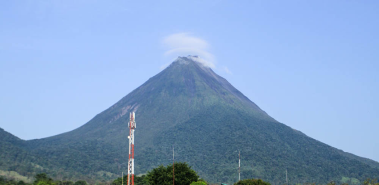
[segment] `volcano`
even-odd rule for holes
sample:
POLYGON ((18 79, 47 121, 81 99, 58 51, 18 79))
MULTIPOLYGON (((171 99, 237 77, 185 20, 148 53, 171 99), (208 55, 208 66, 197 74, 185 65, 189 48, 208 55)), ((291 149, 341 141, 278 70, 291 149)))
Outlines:
MULTIPOLYGON (((238 181, 238 152, 241 151, 241 179, 252 178, 260 178, 273 183, 285 183, 286 169, 290 183, 325 183, 331 181, 354 183, 369 178, 379 178, 379 163, 344 152, 309 137, 301 132, 275 120, 258 106, 210 68, 202 64, 196 56, 178 57, 178 58, 168 67, 82 126, 72 131, 47 138, 25 141, 14 139, 15 147, 30 155, 39 157, 29 157, 28 161, 39 166, 54 177, 65 172, 61 178, 72 179, 85 176, 94 179, 111 179, 126 171, 126 166, 128 158, 128 131, 129 112, 135 112, 137 125, 135 133, 135 174, 143 174, 155 167, 172 163, 172 148, 175 147, 175 161, 187 162, 204 179, 210 182, 225 182, 232 183, 238 181)), ((15 154, 9 153, 4 158, 15 154)), ((8 164, 9 170, 13 166, 8 164)))

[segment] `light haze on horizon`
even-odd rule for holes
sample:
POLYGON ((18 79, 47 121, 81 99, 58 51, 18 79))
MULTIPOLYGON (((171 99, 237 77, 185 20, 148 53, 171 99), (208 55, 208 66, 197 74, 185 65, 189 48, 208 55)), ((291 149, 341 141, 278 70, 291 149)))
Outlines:
POLYGON ((379 1, 237 1, 160 1, 57 1, 32 0, 26 1, 0 1, 0 127, 16 136, 26 140, 47 137, 70 131, 81 126, 168 66, 179 55, 199 55, 205 64, 209 66, 275 119, 313 138, 336 148, 364 157, 379 161, 379 24, 379 1))

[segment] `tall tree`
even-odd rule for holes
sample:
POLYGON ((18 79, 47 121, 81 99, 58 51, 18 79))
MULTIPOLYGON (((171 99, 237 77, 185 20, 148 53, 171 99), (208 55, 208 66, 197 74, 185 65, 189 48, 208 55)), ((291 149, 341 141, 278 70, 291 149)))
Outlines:
MULTIPOLYGON (((172 185, 173 183, 173 165, 169 165, 165 167, 164 166, 160 166, 148 172, 147 177, 146 175, 148 182, 152 185, 172 185)), ((175 168, 175 184, 178 185, 189 185, 193 182, 194 182, 198 181, 199 177, 195 171, 186 163, 177 162, 174 164, 175 168)))

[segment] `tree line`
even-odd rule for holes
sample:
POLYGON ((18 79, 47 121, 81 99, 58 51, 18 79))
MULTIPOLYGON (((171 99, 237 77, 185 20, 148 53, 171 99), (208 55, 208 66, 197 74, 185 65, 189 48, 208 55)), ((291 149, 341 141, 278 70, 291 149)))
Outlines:
MULTIPOLYGON (((196 171, 193 170, 187 163, 177 162, 177 163, 165 166, 162 165, 158 167, 153 169, 146 174, 141 176, 135 176, 135 185, 172 185, 174 180, 176 185, 217 185, 215 184, 211 184, 200 178, 196 171), (173 170, 175 173, 174 175, 173 170)), ((34 176, 34 181, 31 183, 27 183, 23 181, 17 181, 13 179, 7 179, 4 177, 0 176, 0 185, 87 185, 88 183, 83 180, 79 180, 75 182, 71 181, 62 181, 54 180, 45 173, 41 173, 34 176)), ((260 179, 256 179, 246 179, 238 181, 233 185, 271 185, 271 184, 260 179)), ((120 185, 127 185, 127 175, 116 179, 111 182, 107 182, 97 183, 95 184, 120 185)), ((367 179, 361 185, 379 185, 378 179, 367 179)), ((335 185, 338 183, 331 181, 326 185, 335 185)), ((316 183, 309 183, 303 185, 316 185, 316 183)), ((345 183, 344 185, 349 185, 345 183)))

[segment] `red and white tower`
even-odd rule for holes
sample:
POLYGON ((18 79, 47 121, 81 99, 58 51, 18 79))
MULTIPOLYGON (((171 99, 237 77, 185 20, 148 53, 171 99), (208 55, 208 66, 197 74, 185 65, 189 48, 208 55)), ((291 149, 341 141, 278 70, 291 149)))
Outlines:
POLYGON ((134 185, 134 133, 136 126, 135 118, 135 114, 136 113, 132 112, 130 114, 130 121, 128 125, 129 127, 130 135, 128 136, 129 140, 129 152, 128 169, 128 184, 126 185, 134 185))

